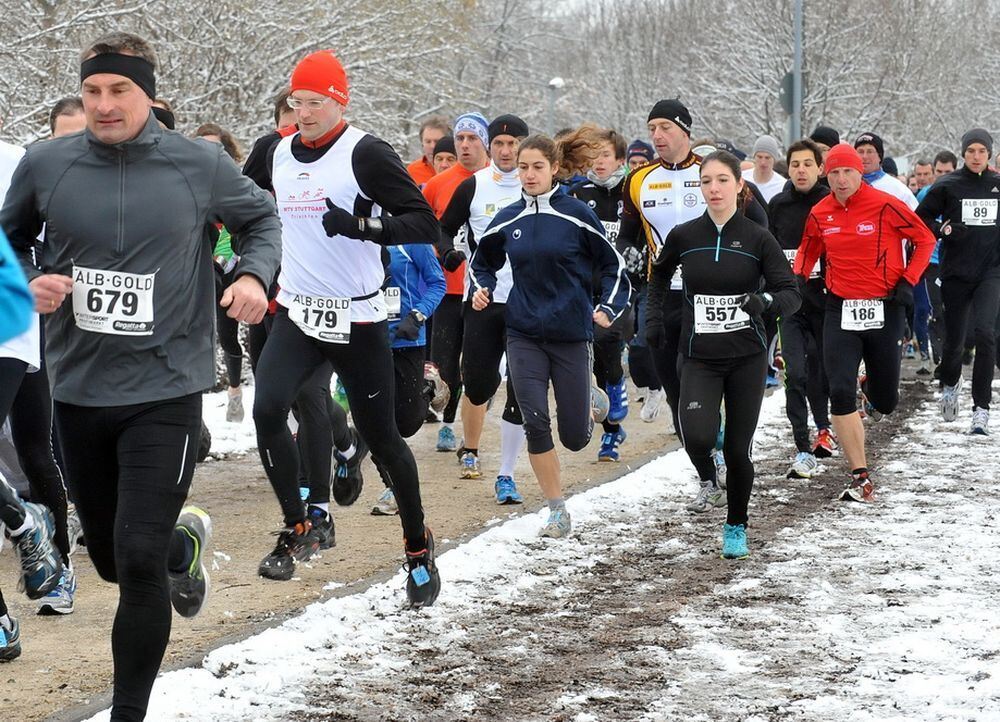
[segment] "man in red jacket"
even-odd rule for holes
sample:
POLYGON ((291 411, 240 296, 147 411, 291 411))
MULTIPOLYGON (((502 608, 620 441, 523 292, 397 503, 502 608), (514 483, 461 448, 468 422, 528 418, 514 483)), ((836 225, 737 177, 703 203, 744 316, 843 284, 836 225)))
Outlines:
POLYGON ((912 303, 913 287, 927 267, 936 239, 919 218, 905 203, 862 182, 862 161, 853 147, 842 143, 831 148, 825 163, 831 194, 815 204, 807 219, 793 271, 806 280, 819 257, 825 254, 825 279, 828 292, 824 331, 824 361, 829 379, 831 420, 853 473, 851 482, 840 498, 847 500, 872 501, 874 488, 866 465, 864 428, 856 404, 859 363, 865 362, 866 374, 861 381, 863 399, 874 416, 892 412, 897 404, 906 306, 912 303), (908 240, 916 248, 908 264, 903 248, 908 240))

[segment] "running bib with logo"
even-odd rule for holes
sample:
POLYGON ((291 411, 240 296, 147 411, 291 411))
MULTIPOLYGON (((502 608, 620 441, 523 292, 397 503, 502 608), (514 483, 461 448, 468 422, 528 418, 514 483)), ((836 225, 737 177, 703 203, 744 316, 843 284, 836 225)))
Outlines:
POLYGON ((992 226, 996 225, 998 210, 998 199, 994 198, 988 199, 962 199, 962 222, 967 225, 972 226, 992 226))
POLYGON ((721 295, 717 296, 696 294, 694 298, 694 309, 695 329, 696 333, 728 333, 750 327, 750 316, 739 308, 738 302, 743 295, 721 295))
POLYGON ((454 238, 454 248, 464 253, 468 258, 471 254, 468 240, 468 227, 463 225, 454 238))
POLYGON ((620 221, 602 221, 602 224, 605 228, 607 239, 613 246, 615 245, 620 231, 620 221))
POLYGON ((347 298, 332 298, 309 296, 295 294, 288 305, 288 315, 304 334, 323 342, 345 344, 350 342, 351 326, 351 300, 347 298))
POLYGON ((862 331, 883 328, 885 320, 884 302, 880 299, 857 299, 855 300, 844 300, 842 306, 841 329, 848 331, 862 331))
POLYGON ((73 311, 77 327, 85 331, 107 334, 131 336, 151 336, 154 328, 153 298, 155 274, 135 274, 73 266, 73 283, 72 295, 73 311))
MULTIPOLYGON (((790 267, 794 268, 797 252, 796 248, 791 250, 782 250, 789 263, 790 267)), ((809 279, 820 278, 820 263, 818 259, 813 268, 810 272, 809 279)))
POLYGON ((389 286, 384 291, 384 297, 387 307, 388 321, 394 321, 399 320, 401 309, 401 291, 399 287, 389 286))

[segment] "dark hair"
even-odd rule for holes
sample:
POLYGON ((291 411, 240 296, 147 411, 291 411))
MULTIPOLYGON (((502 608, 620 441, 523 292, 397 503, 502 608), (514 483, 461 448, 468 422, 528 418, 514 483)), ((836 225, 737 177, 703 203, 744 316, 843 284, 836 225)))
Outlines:
POLYGON ((952 151, 944 150, 937 153, 934 158, 934 163, 935 167, 938 163, 951 164, 954 168, 958 168, 958 160, 956 155, 952 151))
POLYGON ((273 99, 273 116, 275 128, 280 122, 281 115, 288 110, 287 100, 291 92, 290 86, 286 86, 276 94, 273 99))
POLYGON ((815 141, 805 138, 792 143, 787 150, 786 155, 786 162, 790 165, 792 154, 796 152, 808 151, 812 153, 817 165, 822 165, 823 161, 822 151, 815 141))
POLYGON ((158 65, 158 58, 150 43, 140 36, 125 32, 115 31, 106 34, 91 42, 81 51, 80 60, 85 60, 94 55, 107 54, 129 54, 145 59, 156 69, 158 65))
POLYGON ((429 128, 437 129, 445 135, 452 135, 452 129, 448 119, 441 115, 435 115, 424 119, 420 124, 418 136, 422 143, 424 131, 429 128))
POLYGON ((716 150, 705 157, 700 164, 703 169, 709 162, 719 162, 725 165, 730 169, 737 180, 742 179, 742 171, 739 159, 735 155, 724 150, 716 150))
POLYGON ((221 144, 225 150, 236 163, 241 163, 243 159, 243 152, 238 142, 232 134, 217 124, 213 123, 204 123, 198 127, 194 134, 195 138, 203 137, 209 135, 215 135, 219 136, 221 144))
POLYGON ((601 145, 604 141, 600 138, 601 129, 592 124, 585 124, 564 134, 557 140, 541 135, 531 135, 519 145, 518 155, 529 149, 539 150, 550 163, 559 166, 556 176, 561 179, 569 178, 590 168, 600 151, 601 145))
POLYGON ((627 145, 624 138, 613 129, 603 129, 596 136, 600 143, 610 143, 613 148, 616 160, 625 160, 626 157, 627 145))
POLYGON ((55 103, 49 114, 49 121, 50 131, 54 133, 57 118, 64 116, 70 116, 85 112, 84 111, 82 100, 79 96, 68 96, 62 98, 55 103))
POLYGON ((914 163, 914 168, 917 166, 933 166, 931 161, 924 158, 918 158, 914 163))

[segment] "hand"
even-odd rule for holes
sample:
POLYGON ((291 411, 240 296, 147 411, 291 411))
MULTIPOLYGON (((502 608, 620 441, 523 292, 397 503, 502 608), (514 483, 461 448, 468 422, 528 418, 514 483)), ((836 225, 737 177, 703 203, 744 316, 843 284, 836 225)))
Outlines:
POLYGON ((593 313, 593 322, 602 328, 610 328, 612 324, 611 320, 604 310, 598 310, 593 313))
POLYGON ((759 294, 745 294, 739 301, 741 310, 751 316, 760 316, 766 309, 768 305, 767 301, 759 294))
POLYGON ((456 249, 449 249, 441 259, 442 266, 445 270, 451 272, 457 271, 461 265, 466 260, 466 256, 463 251, 456 249))
POLYGON ((904 279, 901 278, 897 284, 887 297, 887 302, 905 307, 913 305, 914 301, 913 290, 913 286, 904 279))
POLYGON ((266 291, 263 285, 256 277, 249 275, 243 275, 225 289, 220 303, 221 307, 228 309, 227 316, 234 319, 253 325, 261 322, 267 310, 268 303, 266 291))
POLYGON ((664 326, 661 324, 651 323, 647 320, 645 335, 647 345, 653 348, 661 349, 665 347, 666 343, 664 326))
POLYGON ((411 312, 399 322, 394 331, 395 338, 410 341, 414 341, 418 339, 423 322, 417 319, 415 314, 411 309, 411 312))
POLYGON ((41 314, 51 314, 60 307, 67 295, 72 294, 73 279, 68 276, 57 274, 47 274, 36 277, 29 284, 29 288, 35 299, 35 311, 41 314))
POLYGON ((486 308, 490 302, 490 293, 488 288, 479 288, 474 292, 472 299, 473 310, 480 311, 486 308))
POLYGON ((365 235, 361 225, 361 219, 334 204, 330 199, 326 197, 325 201, 329 210, 323 215, 322 222, 326 234, 331 237, 338 235, 360 240, 365 235))

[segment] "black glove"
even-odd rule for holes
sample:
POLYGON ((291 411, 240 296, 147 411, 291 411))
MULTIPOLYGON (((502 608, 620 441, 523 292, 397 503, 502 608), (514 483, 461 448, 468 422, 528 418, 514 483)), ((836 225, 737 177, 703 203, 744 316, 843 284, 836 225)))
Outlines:
POLYGON ((395 338, 410 341, 415 341, 419 336, 420 330, 423 325, 423 321, 418 320, 413 309, 408 315, 399 322, 395 329, 395 338))
POLYGON ((661 349, 665 347, 666 343, 665 334, 665 330, 663 324, 651 323, 647 320, 645 332, 645 336, 647 345, 653 348, 661 349))
POLYGON ((893 290, 886 299, 889 303, 906 307, 913 305, 914 301, 913 290, 913 286, 904 279, 901 278, 893 290))
POLYGON ((739 301, 741 310, 751 316, 760 316, 767 308, 769 304, 765 298, 760 294, 753 293, 744 295, 739 301))
POLYGON ((349 238, 361 240, 367 237, 362 219, 335 205, 330 199, 326 198, 326 204, 329 210, 323 215, 322 222, 326 234, 331 237, 341 235, 349 238))
POLYGON ((466 254, 462 251, 454 248, 448 250, 442 258, 441 260, 443 268, 447 271, 452 272, 456 271, 466 259, 466 254))

